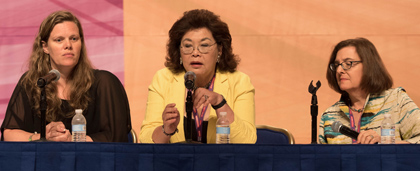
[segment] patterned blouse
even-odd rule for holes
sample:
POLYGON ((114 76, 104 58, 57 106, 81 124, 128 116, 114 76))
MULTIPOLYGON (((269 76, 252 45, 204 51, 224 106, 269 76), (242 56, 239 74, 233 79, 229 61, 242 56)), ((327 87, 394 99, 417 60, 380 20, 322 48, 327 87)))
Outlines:
MULTIPOLYGON (((384 118, 384 113, 391 113, 391 118, 395 124, 395 141, 406 141, 410 143, 420 143, 420 111, 418 107, 408 95, 402 87, 398 88, 387 90, 380 94, 370 94, 367 98, 362 116, 360 122, 360 130, 364 131, 372 129, 381 135, 381 130, 380 126, 384 118)), ((331 126, 334 121, 339 121, 344 125, 350 128, 349 109, 348 105, 350 101, 347 95, 342 95, 340 100, 330 107, 322 114, 319 130, 319 143, 324 144, 352 144, 352 139, 345 135, 333 131, 331 126)))

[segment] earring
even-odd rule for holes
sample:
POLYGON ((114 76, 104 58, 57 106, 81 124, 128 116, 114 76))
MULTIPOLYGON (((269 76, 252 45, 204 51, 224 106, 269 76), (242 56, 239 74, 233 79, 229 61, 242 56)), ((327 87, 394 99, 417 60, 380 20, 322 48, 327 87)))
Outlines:
POLYGON ((220 54, 219 56, 218 54, 217 61, 215 62, 219 63, 220 54))
POLYGON ((180 59, 180 63, 182 66, 183 62, 181 56, 180 59))

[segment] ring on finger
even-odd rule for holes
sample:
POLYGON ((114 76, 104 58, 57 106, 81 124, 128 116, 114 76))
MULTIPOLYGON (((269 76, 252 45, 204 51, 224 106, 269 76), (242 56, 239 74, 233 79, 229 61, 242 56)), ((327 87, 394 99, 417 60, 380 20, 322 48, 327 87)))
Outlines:
POLYGON ((368 135, 372 138, 370 139, 374 139, 374 136, 372 135, 368 135))
POLYGON ((205 101, 207 101, 208 97, 207 95, 204 95, 205 101))

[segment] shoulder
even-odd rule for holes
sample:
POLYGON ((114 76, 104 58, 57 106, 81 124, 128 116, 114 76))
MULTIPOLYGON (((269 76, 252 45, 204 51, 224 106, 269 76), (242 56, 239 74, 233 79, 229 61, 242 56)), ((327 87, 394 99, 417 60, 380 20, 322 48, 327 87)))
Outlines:
POLYGON ((19 77, 18 85, 23 86, 23 84, 28 84, 28 83, 24 81, 28 73, 28 71, 26 71, 26 72, 22 74, 20 78, 19 77))
POLYGON ((394 100, 403 96, 407 95, 406 91, 405 89, 401 87, 396 87, 398 88, 393 88, 386 90, 383 92, 379 94, 374 94, 371 99, 374 100, 380 100, 382 101, 385 100, 385 101, 394 100))
POLYGON ((170 81, 174 79, 183 79, 183 73, 175 74, 171 72, 168 68, 164 68, 159 70, 155 73, 155 74, 153 78, 153 82, 161 82, 170 81))
POLYGON ((340 107, 342 103, 343 105, 343 102, 342 101, 338 101, 331 106, 326 109, 322 115, 322 118, 330 118, 330 115, 334 114, 334 115, 340 112, 341 111, 340 107))
POLYGON ((168 68, 164 67, 166 68, 161 69, 156 72, 155 76, 164 77, 173 77, 175 74, 171 72, 168 68))
POLYGON ((94 69, 93 72, 94 77, 96 81, 105 81, 107 80, 112 81, 119 80, 117 76, 110 72, 105 70, 100 70, 94 69))
POLYGON ((94 79, 93 86, 96 87, 106 87, 110 86, 121 85, 122 87, 122 84, 118 77, 112 73, 108 71, 104 70, 100 70, 94 69, 93 71, 94 79))
POLYGON ((383 95, 387 96, 400 93, 404 93, 407 91, 402 87, 396 87, 398 88, 393 88, 386 90, 382 93, 383 95))
POLYGON ((249 76, 248 75, 244 73, 239 71, 236 71, 231 73, 229 72, 217 72, 216 81, 219 80, 223 85, 223 83, 227 83, 228 85, 236 90, 243 91, 254 90, 254 87, 249 76), (217 77, 221 77, 219 78, 217 78, 217 77))
POLYGON ((249 82, 250 84, 251 80, 250 77, 246 74, 240 71, 236 71, 231 73, 229 72, 220 72, 220 76, 222 77, 226 77, 227 80, 238 83, 249 82))
POLYGON ((228 77, 233 78, 240 78, 238 79, 248 78, 249 80, 249 76, 246 74, 240 71, 236 71, 231 73, 229 72, 223 73, 226 74, 228 77))

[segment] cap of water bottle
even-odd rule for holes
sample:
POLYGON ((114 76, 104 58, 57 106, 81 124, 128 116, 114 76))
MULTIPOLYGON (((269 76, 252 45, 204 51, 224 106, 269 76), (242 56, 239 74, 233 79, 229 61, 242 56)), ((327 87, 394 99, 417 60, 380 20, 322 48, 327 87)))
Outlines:
POLYGON ((81 109, 77 109, 75 110, 76 114, 82 114, 83 110, 81 109))

